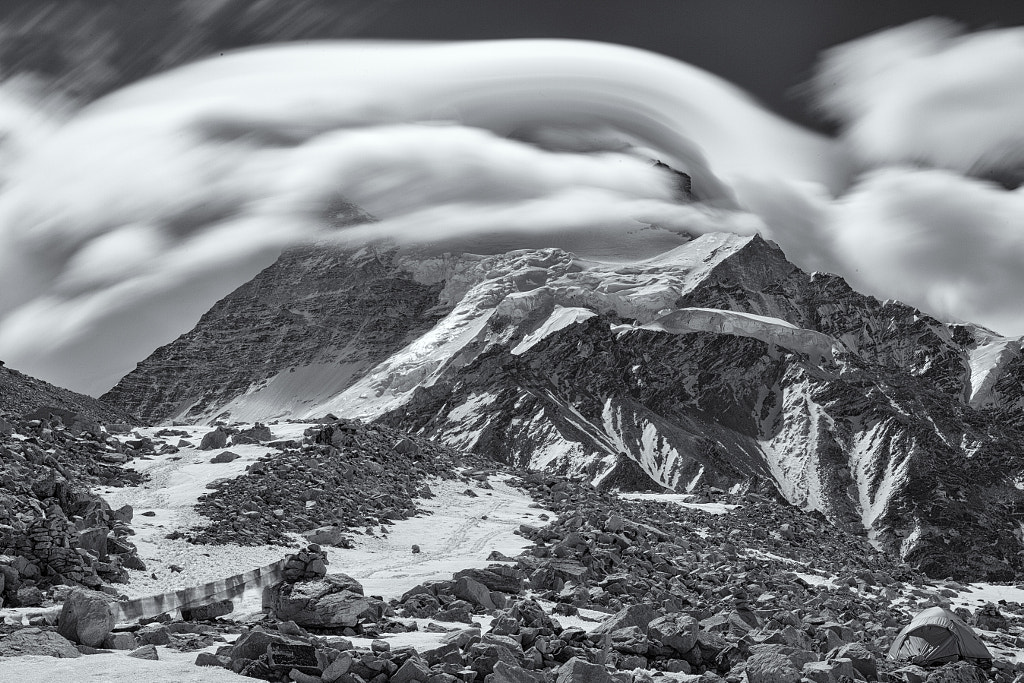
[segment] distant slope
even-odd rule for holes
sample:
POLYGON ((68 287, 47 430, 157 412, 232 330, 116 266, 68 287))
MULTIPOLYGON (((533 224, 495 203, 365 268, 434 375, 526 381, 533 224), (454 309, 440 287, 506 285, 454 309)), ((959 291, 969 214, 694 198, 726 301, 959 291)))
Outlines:
POLYGON ((31 377, 13 369, 0 365, 0 414, 5 413, 21 416, 32 412, 41 407, 58 408, 76 413, 101 423, 137 423, 138 419, 131 416, 128 412, 116 409, 94 398, 52 385, 44 381, 31 377))

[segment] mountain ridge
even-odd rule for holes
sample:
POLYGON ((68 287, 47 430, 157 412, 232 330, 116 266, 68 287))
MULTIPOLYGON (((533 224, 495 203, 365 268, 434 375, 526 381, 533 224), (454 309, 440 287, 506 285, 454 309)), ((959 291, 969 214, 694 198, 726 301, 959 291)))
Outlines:
POLYGON ((1021 436, 1020 343, 971 325, 947 325, 903 303, 862 296, 836 275, 802 272, 772 243, 758 237, 712 233, 650 258, 624 263, 597 262, 554 247, 486 255, 440 253, 382 245, 300 261, 290 254, 218 304, 196 329, 161 350, 102 398, 119 406, 153 405, 154 392, 165 392, 164 406, 189 406, 188 410, 146 413, 149 419, 245 420, 336 415, 374 419, 514 466, 551 470, 611 487, 648 476, 651 487, 693 492, 706 487, 772 489, 793 505, 821 512, 836 525, 866 532, 874 544, 936 575, 1014 577, 1021 569, 1019 530, 1021 462, 1015 446, 1021 436), (236 379, 196 396, 197 382, 159 374, 160 353, 196 358, 214 348, 236 366, 236 379), (363 346, 334 344, 327 353, 277 354, 282 343, 311 334, 316 325, 362 331, 363 346), (295 313, 266 341, 268 317, 251 329, 228 326, 230 310, 254 316, 262 295, 295 313), (349 277, 346 287, 323 288, 332 277, 349 277), (331 370, 319 386, 308 382, 331 370), (236 335, 234 353, 225 332, 236 335))

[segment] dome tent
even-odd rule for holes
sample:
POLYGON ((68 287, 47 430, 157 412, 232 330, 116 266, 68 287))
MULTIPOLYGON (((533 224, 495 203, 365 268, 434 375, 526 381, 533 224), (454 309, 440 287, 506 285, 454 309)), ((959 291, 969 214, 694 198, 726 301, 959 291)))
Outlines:
POLYGON ((992 655, 969 625, 951 611, 938 607, 932 607, 921 612, 897 635, 888 653, 890 659, 898 661, 909 661, 921 665, 939 664, 962 659, 971 660, 992 660, 992 655))

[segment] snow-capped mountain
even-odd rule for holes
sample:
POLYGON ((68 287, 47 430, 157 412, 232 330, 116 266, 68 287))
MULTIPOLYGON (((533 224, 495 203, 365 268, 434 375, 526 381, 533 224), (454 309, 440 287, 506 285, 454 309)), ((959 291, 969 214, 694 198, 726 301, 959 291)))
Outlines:
POLYGON ((155 352, 102 399, 154 421, 264 420, 336 416, 376 418, 509 463, 585 477, 602 486, 698 490, 706 486, 757 486, 850 529, 865 529, 876 544, 938 575, 973 573, 1007 578, 1021 567, 1019 507, 1022 354, 1020 339, 1004 339, 976 326, 944 324, 911 307, 858 294, 837 276, 801 272, 772 242, 714 232, 644 260, 589 260, 559 248, 519 250, 485 256, 381 245, 345 252, 311 248, 293 251, 209 310, 193 331, 155 352))

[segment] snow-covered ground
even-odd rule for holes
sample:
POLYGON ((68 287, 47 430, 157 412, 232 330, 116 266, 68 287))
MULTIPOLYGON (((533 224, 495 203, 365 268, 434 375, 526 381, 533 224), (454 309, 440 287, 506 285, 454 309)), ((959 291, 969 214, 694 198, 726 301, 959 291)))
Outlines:
MULTIPOLYGON (((529 507, 532 501, 522 492, 507 485, 504 478, 492 477, 492 491, 458 481, 428 482, 436 497, 422 501, 419 506, 432 514, 398 522, 389 528, 388 537, 355 535, 355 549, 327 548, 332 571, 347 573, 363 583, 367 593, 395 598, 421 581, 449 577, 460 568, 485 565, 487 556, 494 550, 516 556, 529 542, 513 533, 521 523, 542 524, 542 510, 529 507), (479 497, 464 495, 466 488, 473 488, 479 497), (412 554, 411 545, 420 545, 421 553, 412 554)), ((150 474, 150 480, 138 487, 105 488, 100 491, 114 509, 128 503, 135 509, 133 541, 147 567, 145 571, 131 571, 131 581, 123 591, 133 597, 180 589, 251 570, 279 560, 290 550, 278 546, 194 545, 182 539, 166 539, 168 532, 207 522, 193 508, 199 495, 207 491, 206 483, 242 474, 247 465, 276 450, 264 446, 244 445, 225 448, 242 457, 229 463, 215 464, 208 462, 222 450, 201 451, 196 448, 182 448, 179 453, 132 461, 131 468, 150 474), (171 564, 182 571, 170 571, 171 564)), ((301 438, 307 424, 271 425, 274 438, 301 438)), ((187 440, 197 445, 210 427, 173 427, 190 433, 187 440)), ((141 432, 150 436, 158 429, 146 429, 141 432)))
MULTIPOLYGON (((198 652, 177 652, 164 647, 158 647, 159 662, 130 658, 123 652, 86 656, 75 659, 59 659, 41 656, 31 656, 3 659, 0 663, 0 683, 50 683, 57 681, 80 683, 195 683, 237 682, 248 680, 228 670, 216 667, 199 667, 194 664, 198 652)), ((217 648, 207 648, 211 652, 217 648)))
MULTIPOLYGON (((450 578, 458 570, 492 564, 486 559, 493 550, 513 557, 531 544, 514 533, 522 523, 543 525, 542 515, 553 517, 553 513, 533 506, 527 494, 508 485, 506 476, 490 477, 491 490, 457 480, 429 482, 435 497, 419 502, 430 514, 394 523, 386 537, 356 536, 354 549, 326 548, 330 562, 328 572, 343 572, 362 582, 366 594, 392 598, 425 581, 450 578), (419 545, 421 553, 412 554, 412 544, 419 545), (477 496, 465 495, 470 488, 477 496)), ((204 521, 192 508, 208 482, 242 473, 246 465, 274 449, 261 446, 228 446, 242 458, 226 464, 208 463, 218 452, 183 447, 178 453, 133 461, 132 468, 150 473, 152 480, 138 487, 103 489, 103 494, 114 508, 130 503, 135 509, 134 540, 148 569, 130 572, 132 581, 123 591, 135 597, 192 586, 242 572, 280 560, 289 550, 281 547, 199 546, 164 538, 169 531, 204 521), (170 572, 171 563, 182 567, 182 572, 170 572), (155 516, 141 515, 150 510, 155 516)), ((4 659, 0 665, 0 683, 49 683, 55 680, 106 683, 136 683, 140 680, 191 683, 241 680, 237 674, 221 669, 193 665, 198 652, 181 653, 159 646, 159 661, 138 660, 117 652, 66 660, 38 656, 4 659)), ((442 634, 421 631, 388 636, 394 646, 435 644, 442 634)), ((275 438, 300 438, 307 424, 272 425, 275 438)), ((258 596, 249 595, 234 615, 241 616, 259 608, 258 596)), ((190 432, 187 439, 197 445, 208 427, 173 427, 190 432)), ((150 436, 158 429, 146 429, 140 432, 150 436)))

